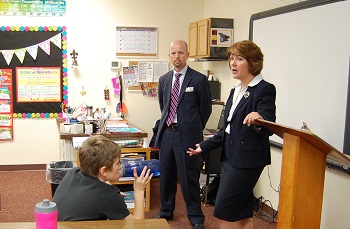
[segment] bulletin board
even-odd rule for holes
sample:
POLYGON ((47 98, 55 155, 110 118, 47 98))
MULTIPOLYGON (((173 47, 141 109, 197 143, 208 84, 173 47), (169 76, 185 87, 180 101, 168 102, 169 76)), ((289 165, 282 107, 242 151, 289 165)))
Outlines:
POLYGON ((124 83, 125 87, 127 87, 129 91, 141 90, 144 95, 148 95, 153 97, 157 94, 156 89, 158 85, 159 79, 160 77, 169 71, 169 61, 129 61, 129 67, 123 67, 123 71, 124 83), (130 76, 126 75, 124 69, 128 68, 133 68, 135 73, 134 75, 134 79, 132 84, 128 85, 128 79, 130 82, 130 76))
POLYGON ((62 104, 68 103, 67 65, 66 28, 60 26, 20 27, 0 26, 0 69, 11 69, 12 73, 12 87, 13 118, 53 118, 62 116, 62 104))
POLYGON ((152 57, 157 58, 157 45, 158 29, 155 27, 116 27, 116 57, 152 57))

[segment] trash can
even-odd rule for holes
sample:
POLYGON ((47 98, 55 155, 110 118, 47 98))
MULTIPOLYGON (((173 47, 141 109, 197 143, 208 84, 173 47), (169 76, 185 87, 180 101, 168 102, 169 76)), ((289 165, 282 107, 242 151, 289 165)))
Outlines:
POLYGON ((46 166, 46 178, 47 182, 51 183, 51 187, 52 197, 53 197, 56 190, 58 186, 63 179, 67 172, 73 168, 74 166, 75 168, 75 163, 72 161, 51 161, 53 162, 49 162, 46 166))

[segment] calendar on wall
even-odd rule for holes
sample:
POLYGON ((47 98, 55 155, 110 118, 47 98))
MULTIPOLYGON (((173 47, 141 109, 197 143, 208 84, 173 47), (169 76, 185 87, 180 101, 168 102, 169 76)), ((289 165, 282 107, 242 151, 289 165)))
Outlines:
POLYGON ((153 27, 116 27, 116 56, 121 57, 125 56, 126 57, 152 57, 157 58, 157 28, 153 27))

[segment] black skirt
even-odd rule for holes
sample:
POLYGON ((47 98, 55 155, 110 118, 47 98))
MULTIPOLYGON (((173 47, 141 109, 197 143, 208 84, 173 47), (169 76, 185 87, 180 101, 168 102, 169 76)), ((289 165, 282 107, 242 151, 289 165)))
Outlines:
POLYGON ((222 161, 220 185, 217 194, 214 211, 214 216, 219 219, 231 222, 239 221, 240 220, 253 217, 254 199, 253 193, 253 189, 257 182, 264 168, 232 168, 227 159, 222 161))

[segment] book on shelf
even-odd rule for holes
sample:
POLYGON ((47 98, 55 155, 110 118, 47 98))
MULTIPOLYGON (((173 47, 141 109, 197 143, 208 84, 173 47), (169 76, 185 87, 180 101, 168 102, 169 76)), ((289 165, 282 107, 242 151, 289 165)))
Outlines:
POLYGON ((140 158, 140 157, 144 158, 147 156, 143 153, 122 153, 121 156, 121 158, 140 158))
POLYGON ((121 156, 120 160, 122 164, 125 164, 134 162, 141 161, 145 160, 146 156, 144 153, 122 153, 121 156))
POLYGON ((127 192, 122 192, 125 194, 124 199, 126 203, 129 202, 134 202, 134 191, 125 191, 127 192))
MULTIPOLYGON (((128 208, 134 208, 134 191, 125 191, 127 192, 122 192, 125 194, 124 199, 126 204, 128 208)), ((144 207, 146 203, 145 204, 146 200, 145 198, 144 203, 144 207)))
MULTIPOLYGON (((134 202, 129 202, 127 203, 126 201, 127 208, 134 208, 134 202)), ((146 205, 146 201, 144 201, 144 208, 146 205)))
POLYGON ((132 153, 122 153, 121 156, 122 157, 136 156, 138 156, 138 153, 134 152, 130 152, 132 153))
POLYGON ((121 164, 125 164, 124 165, 138 162, 139 161, 144 161, 144 157, 142 156, 133 156, 131 157, 121 157, 120 160, 121 164))
POLYGON ((122 127, 108 126, 108 124, 106 128, 109 132, 114 133, 141 133, 142 131, 137 128, 133 127, 122 127))
POLYGON ((133 181, 134 179, 134 177, 121 177, 120 176, 119 181, 133 181))
POLYGON ((125 139, 120 139, 122 140, 115 140, 113 141, 121 147, 134 147, 139 145, 139 140, 127 139, 123 140, 125 139))

